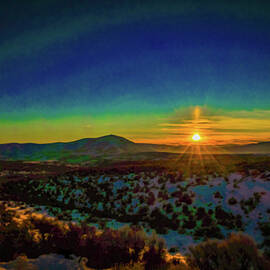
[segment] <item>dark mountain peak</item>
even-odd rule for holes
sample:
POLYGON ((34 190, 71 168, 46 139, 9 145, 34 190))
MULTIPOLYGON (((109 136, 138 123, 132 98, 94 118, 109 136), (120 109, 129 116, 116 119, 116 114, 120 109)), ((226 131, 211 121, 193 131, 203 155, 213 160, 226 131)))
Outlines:
POLYGON ((109 135, 107 135, 95 138, 85 138, 70 142, 64 143, 67 144, 74 143, 72 144, 81 143, 93 143, 97 142, 118 143, 128 143, 133 144, 135 143, 123 137, 111 134, 109 135))
POLYGON ((129 144, 133 144, 135 143, 127 139, 126 138, 111 134, 112 135, 108 135, 96 138, 95 141, 98 142, 105 142, 109 143, 124 144, 122 143, 129 144))

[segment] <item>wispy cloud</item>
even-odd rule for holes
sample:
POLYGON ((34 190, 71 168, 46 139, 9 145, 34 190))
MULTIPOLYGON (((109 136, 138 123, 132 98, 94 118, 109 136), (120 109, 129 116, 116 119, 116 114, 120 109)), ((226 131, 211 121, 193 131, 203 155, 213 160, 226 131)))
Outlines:
POLYGON ((246 111, 242 110, 236 111, 229 111, 205 106, 201 107, 197 106, 193 107, 182 108, 169 115, 165 122, 160 124, 160 128, 169 135, 177 136, 184 142, 188 142, 192 134, 196 132, 200 133, 203 139, 203 143, 212 144, 243 143, 265 141, 270 140, 270 110, 256 110, 246 111))

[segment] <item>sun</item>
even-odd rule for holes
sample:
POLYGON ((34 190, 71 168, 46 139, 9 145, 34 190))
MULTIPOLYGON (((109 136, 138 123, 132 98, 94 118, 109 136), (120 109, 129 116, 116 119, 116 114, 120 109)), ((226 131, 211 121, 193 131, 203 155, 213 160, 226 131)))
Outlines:
POLYGON ((192 137, 193 142, 194 141, 198 141, 202 139, 201 138, 199 134, 197 133, 195 133, 192 137))

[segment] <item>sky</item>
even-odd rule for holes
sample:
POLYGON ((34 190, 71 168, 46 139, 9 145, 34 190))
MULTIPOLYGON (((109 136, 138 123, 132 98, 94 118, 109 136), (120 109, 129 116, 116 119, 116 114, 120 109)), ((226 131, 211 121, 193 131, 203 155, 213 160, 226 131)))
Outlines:
POLYGON ((187 144, 194 133, 199 132, 205 144, 238 144, 266 141, 270 140, 270 4, 265 1, 190 1, 82 0, 51 0, 26 0, 1 1, 0 11, 0 143, 19 142, 30 142, 43 143, 61 141, 68 141, 111 134, 122 136, 137 142, 176 144, 187 144))

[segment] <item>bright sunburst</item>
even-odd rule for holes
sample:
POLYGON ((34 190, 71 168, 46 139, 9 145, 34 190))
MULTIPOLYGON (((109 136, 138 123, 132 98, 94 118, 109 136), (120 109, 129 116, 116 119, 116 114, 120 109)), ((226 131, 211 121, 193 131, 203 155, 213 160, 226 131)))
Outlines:
POLYGON ((201 138, 199 134, 197 133, 193 135, 192 138, 193 141, 199 141, 201 138))

